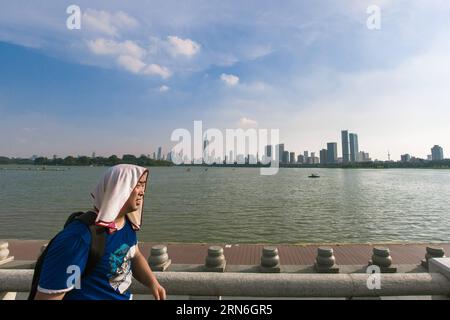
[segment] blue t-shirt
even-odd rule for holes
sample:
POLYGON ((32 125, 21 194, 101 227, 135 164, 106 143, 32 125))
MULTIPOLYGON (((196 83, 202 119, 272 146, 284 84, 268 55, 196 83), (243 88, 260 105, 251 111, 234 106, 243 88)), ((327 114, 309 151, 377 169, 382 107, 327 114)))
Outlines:
POLYGON ((106 233, 105 253, 94 269, 77 283, 75 276, 79 267, 79 274, 82 275, 86 265, 90 248, 91 236, 88 227, 79 221, 72 222, 56 236, 49 248, 43 263, 38 289, 42 293, 59 293, 66 292, 64 300, 129 300, 133 297, 128 290, 132 280, 131 261, 136 251, 137 238, 136 233, 127 218, 125 225, 119 230, 111 234, 106 233))

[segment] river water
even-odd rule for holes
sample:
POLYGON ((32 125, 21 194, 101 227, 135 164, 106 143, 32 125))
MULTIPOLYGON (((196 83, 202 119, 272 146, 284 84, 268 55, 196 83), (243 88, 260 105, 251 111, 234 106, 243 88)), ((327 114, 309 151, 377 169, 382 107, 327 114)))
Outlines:
MULTIPOLYGON (((138 235, 140 241, 195 243, 350 243, 389 242, 429 242, 450 241, 450 170, 418 169, 326 169, 282 168, 275 176, 261 176, 258 168, 216 168, 152 167, 145 200, 143 226, 138 235), (313 172, 321 175, 319 179, 307 178, 313 172)), ((103 167, 59 167, 57 171, 22 170, 27 166, 0 166, 0 239, 49 239, 59 231, 70 212, 91 209, 90 192, 107 168, 103 167)))

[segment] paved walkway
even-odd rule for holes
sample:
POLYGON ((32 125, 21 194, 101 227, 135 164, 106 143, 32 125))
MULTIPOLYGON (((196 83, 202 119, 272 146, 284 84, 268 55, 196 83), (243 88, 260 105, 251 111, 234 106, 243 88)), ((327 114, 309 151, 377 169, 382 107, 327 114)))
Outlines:
MULTIPOLYGON (((394 264, 419 264, 420 260, 424 258, 426 251, 426 246, 435 246, 444 248, 445 252, 450 256, 450 243, 441 244, 383 244, 379 245, 373 244, 355 244, 323 245, 333 248, 336 259, 336 263, 340 265, 366 265, 372 254, 372 248, 375 246, 387 247, 390 249, 392 258, 394 264)), ((219 245, 223 247, 227 262, 227 265, 259 265, 263 245, 237 245, 215 244, 167 244, 169 256, 173 264, 203 264, 206 256, 209 245, 219 245)), ((280 261, 282 265, 313 265, 317 253, 317 249, 320 245, 277 245, 279 251, 280 261)), ((35 260, 39 254, 41 246, 48 242, 41 240, 7 240, 9 244, 10 255, 15 257, 15 260, 35 260)), ((149 255, 151 246, 158 243, 140 243, 140 249, 146 257, 149 255)))

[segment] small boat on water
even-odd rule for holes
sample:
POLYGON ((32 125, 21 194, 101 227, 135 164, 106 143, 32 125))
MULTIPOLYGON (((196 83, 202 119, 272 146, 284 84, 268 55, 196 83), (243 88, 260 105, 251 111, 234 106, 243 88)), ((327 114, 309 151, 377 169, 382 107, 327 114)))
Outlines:
POLYGON ((317 174, 312 174, 307 177, 311 178, 319 178, 321 177, 317 174))

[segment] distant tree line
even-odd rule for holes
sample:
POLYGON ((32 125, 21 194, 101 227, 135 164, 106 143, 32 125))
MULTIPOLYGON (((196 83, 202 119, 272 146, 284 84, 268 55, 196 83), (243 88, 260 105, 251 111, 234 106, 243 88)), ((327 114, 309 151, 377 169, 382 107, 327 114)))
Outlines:
MULTIPOLYGON (((144 155, 137 157, 131 154, 127 154, 120 158, 115 155, 108 157, 94 157, 80 156, 76 157, 70 156, 63 158, 54 157, 50 159, 46 157, 37 157, 36 159, 10 158, 0 156, 0 165, 8 164, 29 165, 85 166, 111 166, 119 164, 133 164, 141 166, 173 166, 173 162, 152 159, 144 155)), ((299 168, 303 167, 312 168, 343 168, 347 169, 358 168, 377 168, 381 169, 398 168, 450 168, 450 159, 439 161, 418 160, 406 162, 380 161, 374 161, 343 164, 280 164, 280 167, 289 168, 299 168)), ((246 163, 240 164, 229 164, 215 163, 211 166, 220 167, 260 167, 269 166, 268 164, 264 165, 260 163, 256 164, 250 164, 246 163)), ((192 164, 186 163, 181 166, 192 166, 192 164)), ((198 166, 209 166, 205 164, 199 164, 198 166)))
POLYGON ((397 168, 446 168, 444 169, 450 168, 450 159, 443 160, 439 161, 433 161, 423 160, 418 160, 406 162, 401 162, 385 161, 367 162, 351 163, 349 164, 341 165, 342 168, 378 168, 382 169, 397 168))
POLYGON ((383 161, 371 161, 351 163, 345 164, 341 163, 335 164, 310 164, 306 165, 298 164, 290 164, 280 165, 280 167, 298 167, 321 168, 342 168, 346 169, 371 168, 383 169, 396 168, 446 168, 444 169, 450 168, 450 159, 440 161, 436 161, 420 160, 405 162, 383 161))
POLYGON ((120 158, 115 155, 108 157, 95 157, 95 158, 84 156, 72 157, 74 156, 68 156, 64 158, 55 157, 51 158, 43 157, 38 157, 34 159, 10 158, 0 156, 0 164, 20 164, 27 165, 70 166, 113 166, 119 164, 132 164, 142 166, 170 166, 174 164, 168 161, 152 159, 144 155, 137 157, 131 154, 127 154, 120 158))

